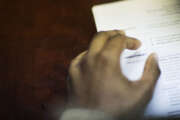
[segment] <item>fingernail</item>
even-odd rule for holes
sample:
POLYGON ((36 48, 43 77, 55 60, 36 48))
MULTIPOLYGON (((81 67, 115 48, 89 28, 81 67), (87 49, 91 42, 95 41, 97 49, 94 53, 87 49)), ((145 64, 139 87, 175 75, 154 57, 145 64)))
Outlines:
POLYGON ((152 53, 152 55, 156 60, 157 65, 159 66, 159 58, 157 54, 156 53, 152 53))
POLYGON ((157 54, 156 53, 152 53, 153 57, 158 61, 159 61, 159 58, 157 54))
POLYGON ((142 44, 140 40, 137 40, 137 47, 139 48, 142 44))
POLYGON ((121 30, 119 30, 118 33, 122 35, 125 35, 125 31, 121 30))

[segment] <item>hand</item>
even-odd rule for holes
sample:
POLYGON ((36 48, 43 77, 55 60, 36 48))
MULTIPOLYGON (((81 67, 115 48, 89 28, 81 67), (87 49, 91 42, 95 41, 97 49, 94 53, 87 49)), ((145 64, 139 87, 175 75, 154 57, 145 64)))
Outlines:
POLYGON ((141 79, 136 82, 132 82, 127 79, 123 74, 120 67, 120 56, 124 49, 129 49, 133 50, 137 49, 141 45, 139 41, 133 38, 128 37, 121 31, 110 31, 108 32, 101 32, 96 35, 93 39, 91 44, 88 50, 82 53, 73 60, 70 66, 69 72, 71 80, 72 90, 72 94, 73 104, 74 104, 80 107, 99 110, 107 113, 111 114, 116 117, 121 117, 125 119, 133 118, 138 117, 142 114, 147 104, 151 99, 155 84, 158 79, 160 72, 156 58, 154 54, 151 54, 146 62, 145 69, 144 67, 144 72, 141 79))

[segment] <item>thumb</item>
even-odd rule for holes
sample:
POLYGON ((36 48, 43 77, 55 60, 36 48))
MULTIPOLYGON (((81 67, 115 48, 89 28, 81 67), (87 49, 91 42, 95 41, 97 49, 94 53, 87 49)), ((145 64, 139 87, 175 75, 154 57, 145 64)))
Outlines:
POLYGON ((154 53, 150 55, 147 60, 145 65, 144 72, 140 81, 138 82, 142 83, 140 84, 144 86, 142 87, 147 90, 147 89, 151 91, 152 90, 153 90, 157 80, 158 80, 158 79, 160 75, 160 71, 158 63, 157 55, 154 53))

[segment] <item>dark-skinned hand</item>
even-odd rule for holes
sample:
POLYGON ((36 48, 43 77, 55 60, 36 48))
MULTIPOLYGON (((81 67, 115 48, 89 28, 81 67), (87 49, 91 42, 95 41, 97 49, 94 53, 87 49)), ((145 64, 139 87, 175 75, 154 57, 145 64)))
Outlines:
POLYGON ((123 31, 114 30, 114 31, 101 32, 97 33, 93 39, 88 50, 82 53, 73 60, 70 66, 69 72, 71 80, 71 97, 72 101, 71 102, 74 106, 89 109, 102 111, 115 117, 126 119, 135 119, 135 118, 139 119, 151 98, 156 82, 159 78, 160 72, 156 58, 156 54, 151 54, 148 58, 145 65, 143 74, 140 80, 133 82, 128 80, 123 74, 120 65, 120 56, 125 49, 135 50, 139 48, 141 44, 139 40, 126 36, 123 31))

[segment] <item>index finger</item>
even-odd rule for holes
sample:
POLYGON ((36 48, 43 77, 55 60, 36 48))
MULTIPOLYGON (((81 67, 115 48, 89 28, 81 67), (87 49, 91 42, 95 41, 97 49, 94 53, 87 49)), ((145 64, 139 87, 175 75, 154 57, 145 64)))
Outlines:
POLYGON ((125 35, 125 32, 120 30, 111 30, 113 31, 100 32, 96 34, 91 43, 89 48, 88 53, 90 56, 93 56, 99 53, 102 49, 108 40, 112 38, 110 37, 116 36, 118 34, 125 35))
POLYGON ((119 62, 120 57, 121 53, 125 50, 123 49, 128 49, 135 50, 139 48, 141 44, 142 43, 138 40, 134 38, 128 37, 127 36, 118 34, 119 35, 117 35, 113 37, 108 41, 106 43, 102 51, 102 54, 106 54, 107 55, 111 58, 113 58, 114 62, 119 62))

